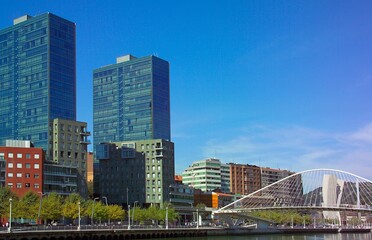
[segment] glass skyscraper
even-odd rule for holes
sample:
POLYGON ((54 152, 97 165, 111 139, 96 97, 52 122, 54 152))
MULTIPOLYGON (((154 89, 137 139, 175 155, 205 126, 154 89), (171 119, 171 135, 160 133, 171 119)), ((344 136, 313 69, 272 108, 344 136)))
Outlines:
POLYGON ((5 139, 31 140, 35 146, 49 149, 49 122, 56 118, 76 120, 76 63, 75 24, 50 13, 46 13, 41 15, 33 17, 27 15, 14 20, 13 26, 0 30, 0 145, 5 145, 5 139))
POLYGON ((169 71, 169 63, 166 61, 154 56, 150 56, 139 58, 128 55, 117 59, 117 63, 94 70, 93 75, 93 133, 94 145, 105 142, 130 141, 152 139, 161 139, 170 140, 171 136, 170 131, 170 94, 169 71))

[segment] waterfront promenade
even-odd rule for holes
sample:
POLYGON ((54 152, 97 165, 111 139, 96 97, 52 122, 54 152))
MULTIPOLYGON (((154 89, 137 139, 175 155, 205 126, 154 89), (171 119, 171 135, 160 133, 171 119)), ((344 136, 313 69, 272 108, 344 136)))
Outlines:
POLYGON ((196 228, 171 228, 167 229, 163 228, 139 228, 129 229, 118 226, 114 227, 106 227, 90 229, 88 225, 79 230, 75 227, 71 226, 56 226, 44 229, 26 228, 15 229, 10 233, 5 230, 5 231, 0 232, 0 239, 3 240, 114 240, 137 239, 166 238, 185 237, 220 236, 268 234, 295 234, 318 233, 370 233, 372 229, 368 228, 315 228, 275 228, 263 229, 235 228, 202 227, 196 228))

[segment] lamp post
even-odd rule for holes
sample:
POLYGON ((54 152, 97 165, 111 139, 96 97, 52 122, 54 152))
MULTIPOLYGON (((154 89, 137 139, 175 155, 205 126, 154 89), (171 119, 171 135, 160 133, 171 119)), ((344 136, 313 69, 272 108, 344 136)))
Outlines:
POLYGON ((128 230, 132 229, 131 228, 130 223, 130 205, 128 205, 128 230))
POLYGON ((80 231, 81 227, 81 207, 80 209, 81 204, 79 200, 78 205, 78 229, 76 229, 80 231))
POLYGON ((307 227, 306 226, 305 220, 305 216, 303 216, 303 228, 307 227))
POLYGON ((198 230, 199 226, 199 217, 198 208, 197 211, 197 223, 196 227, 198 230))
POLYGON ((166 207, 166 220, 165 218, 166 224, 166 229, 168 229, 168 207, 166 207))
POLYGON ((136 204, 139 202, 137 201, 135 201, 133 207, 132 212, 133 210, 132 217, 132 225, 134 225, 134 216, 136 204))
POLYGON ((102 196, 102 199, 105 199, 105 203, 107 207, 108 204, 107 197, 106 196, 102 196))
POLYGON ((293 215, 291 215, 291 228, 293 228, 293 215))
POLYGON ((91 216, 91 224, 93 227, 94 221, 94 210, 95 200, 99 200, 99 198, 94 198, 93 201, 92 211, 91 216))
POLYGON ((40 220, 41 211, 42 203, 43 196, 45 195, 47 195, 41 192, 39 192, 41 196, 40 199, 39 207, 38 214, 38 224, 40 220))
POLYGON ((9 201, 10 205, 9 206, 9 212, 10 210, 9 215, 9 223, 8 232, 11 233, 12 231, 11 227, 12 221, 12 198, 10 198, 9 201))
MULTIPOLYGON (((106 196, 102 196, 103 199, 105 199, 106 207, 108 206, 107 196, 106 198, 106 196)), ((110 226, 110 218, 108 218, 108 223, 110 226)))
POLYGON ((129 191, 127 186, 126 190, 127 194, 126 198, 127 196, 127 207, 129 210, 129 199, 128 201, 129 197, 129 191))

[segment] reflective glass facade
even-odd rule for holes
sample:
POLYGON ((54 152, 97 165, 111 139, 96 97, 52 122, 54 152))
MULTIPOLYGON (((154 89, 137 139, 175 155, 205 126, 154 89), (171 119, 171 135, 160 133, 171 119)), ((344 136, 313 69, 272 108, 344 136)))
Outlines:
POLYGON ((4 145, 6 139, 30 140, 38 147, 48 149, 49 136, 48 132, 50 119, 58 118, 76 120, 76 73, 75 24, 50 13, 46 13, 35 17, 26 17, 21 21, 12 26, 0 31, 0 139, 0 145, 4 145))
POLYGON ((124 61, 94 70, 93 77, 93 130, 94 145, 104 142, 126 141, 152 139, 165 139, 170 140, 170 108, 169 75, 169 63, 159 58, 152 56, 137 58, 128 55, 128 59, 124 61))

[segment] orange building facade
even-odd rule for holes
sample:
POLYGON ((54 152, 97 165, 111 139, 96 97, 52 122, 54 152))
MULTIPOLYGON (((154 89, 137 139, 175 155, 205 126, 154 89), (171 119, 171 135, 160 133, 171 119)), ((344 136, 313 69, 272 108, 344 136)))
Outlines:
POLYGON ((247 195, 251 193, 260 189, 261 187, 261 172, 260 167, 254 165, 250 165, 236 164, 230 163, 230 191, 236 194, 247 195))
POLYGON ((93 182, 94 174, 93 169, 94 157, 92 152, 88 152, 87 157, 87 182, 93 182))
POLYGON ((206 207, 217 209, 225 206, 231 203, 236 200, 237 200, 237 196, 236 195, 223 193, 217 192, 203 192, 199 189, 195 189, 194 194, 194 206, 196 206, 199 204, 205 204, 206 207))

